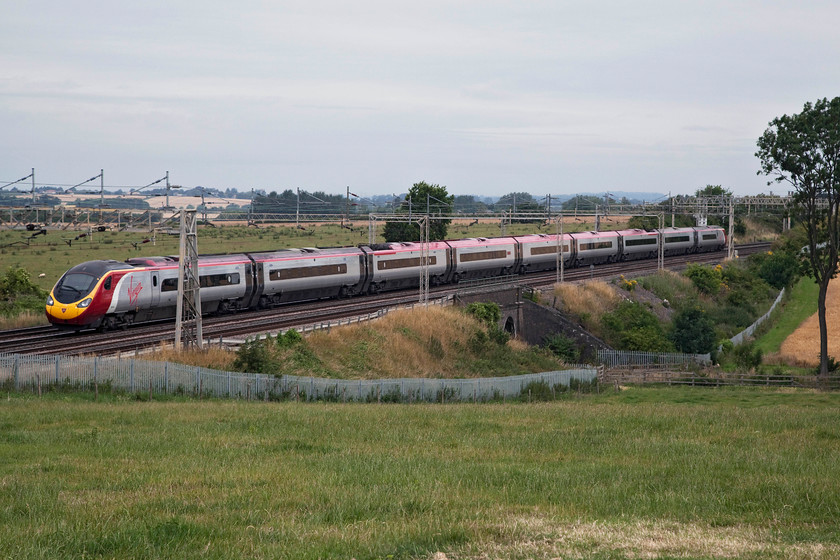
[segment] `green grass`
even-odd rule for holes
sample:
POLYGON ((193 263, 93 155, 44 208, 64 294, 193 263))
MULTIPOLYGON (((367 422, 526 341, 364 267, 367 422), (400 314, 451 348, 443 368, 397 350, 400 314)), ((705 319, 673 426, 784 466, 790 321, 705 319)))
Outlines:
POLYGON ((803 558, 840 556, 840 535, 836 530, 840 504, 840 395, 739 389, 648 388, 533 405, 363 405, 173 401, 147 403, 103 395, 97 404, 82 395, 52 394, 40 400, 30 396, 5 394, 0 402, 0 557, 21 559, 50 558, 428 558, 440 550, 450 558, 652 557, 711 558, 721 554, 745 558, 803 558))
POLYGON ((774 312, 772 319, 773 326, 765 333, 756 339, 755 345, 765 354, 779 352, 783 341, 798 328, 800 324, 817 311, 818 286, 811 278, 802 278, 792 287, 779 309, 774 312))

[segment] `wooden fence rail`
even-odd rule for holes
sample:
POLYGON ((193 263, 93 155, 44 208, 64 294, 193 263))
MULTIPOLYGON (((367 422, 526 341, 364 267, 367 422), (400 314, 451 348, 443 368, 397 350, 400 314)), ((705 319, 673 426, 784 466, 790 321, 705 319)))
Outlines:
POLYGON ((811 388, 825 390, 840 390, 840 376, 831 376, 824 378, 814 375, 762 374, 738 373, 720 373, 704 374, 687 371, 650 370, 642 371, 606 369, 599 375, 599 383, 604 384, 622 385, 633 384, 652 384, 706 386, 718 387, 725 386, 751 386, 811 388))

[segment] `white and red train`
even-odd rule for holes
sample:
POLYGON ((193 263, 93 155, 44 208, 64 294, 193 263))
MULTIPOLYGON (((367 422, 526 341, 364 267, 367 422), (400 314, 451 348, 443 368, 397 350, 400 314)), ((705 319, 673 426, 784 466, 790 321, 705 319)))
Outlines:
MULTIPOLYGON (((354 247, 321 249, 311 248, 218 255, 199 256, 198 263, 202 312, 206 314, 276 306, 286 302, 351 296, 419 286, 422 252, 421 243, 386 243, 354 247)), ((544 234, 495 238, 473 238, 429 243, 428 251, 429 280, 432 285, 456 283, 466 280, 550 270, 556 267, 558 248, 567 267, 656 257, 663 242, 665 255, 722 250, 726 243, 723 229, 718 226, 572 233, 561 236, 544 234)), ((52 324, 68 329, 115 328, 134 323, 175 317, 178 291, 178 257, 133 257, 124 262, 105 260, 85 262, 72 268, 61 277, 47 298, 46 315, 52 324)))

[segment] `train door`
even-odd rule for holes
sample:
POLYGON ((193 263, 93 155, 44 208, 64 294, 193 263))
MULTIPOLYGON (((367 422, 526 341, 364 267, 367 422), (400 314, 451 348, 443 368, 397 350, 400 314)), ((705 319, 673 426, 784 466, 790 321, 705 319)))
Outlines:
POLYGON ((151 286, 149 311, 150 319, 153 319, 155 314, 159 309, 161 289, 161 280, 159 271, 151 271, 150 276, 151 286))

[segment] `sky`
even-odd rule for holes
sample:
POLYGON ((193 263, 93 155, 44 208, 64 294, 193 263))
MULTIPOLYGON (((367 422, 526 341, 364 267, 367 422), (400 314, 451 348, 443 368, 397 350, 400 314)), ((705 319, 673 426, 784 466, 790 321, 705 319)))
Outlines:
POLYGON ((539 196, 611 191, 691 194, 707 185, 721 185, 739 195, 787 191, 757 175, 756 141, 774 117, 801 112, 804 103, 840 95, 840 3, 834 1, 526 1, 277 0, 271 1, 168 0, 139 2, 4 0, 0 18, 0 186, 35 171, 36 184, 74 185, 104 170, 105 187, 141 187, 169 172, 173 185, 281 191, 287 188, 341 194, 348 188, 361 196, 402 193, 419 180, 446 186, 450 194, 497 196, 520 190, 539 196))

